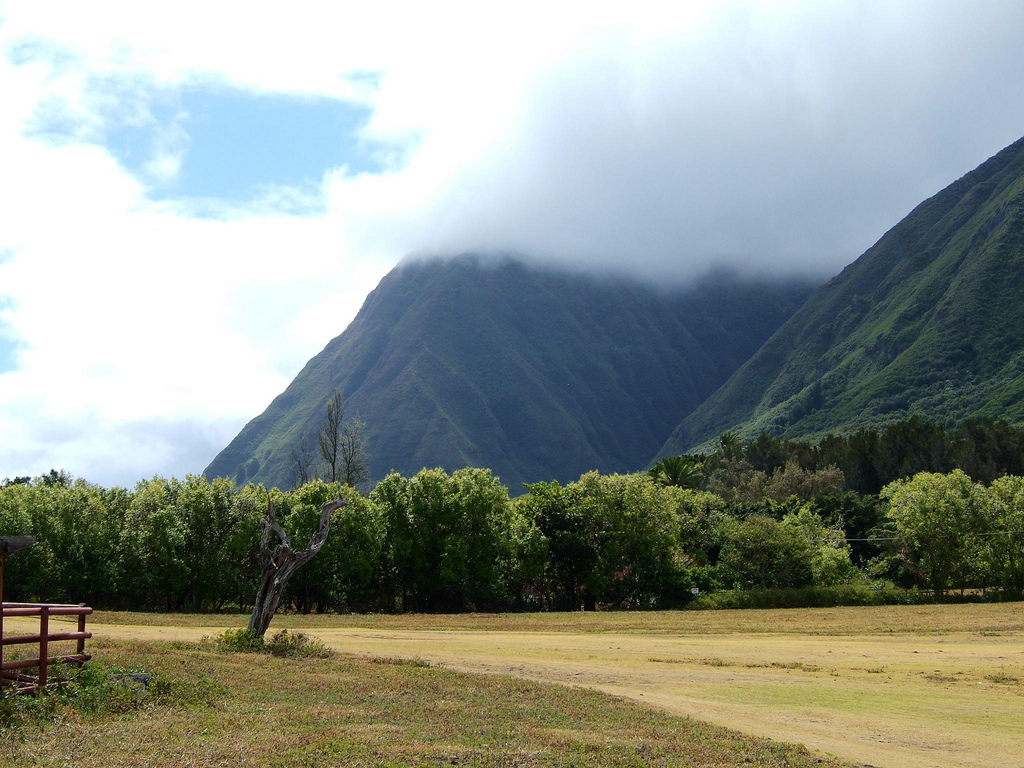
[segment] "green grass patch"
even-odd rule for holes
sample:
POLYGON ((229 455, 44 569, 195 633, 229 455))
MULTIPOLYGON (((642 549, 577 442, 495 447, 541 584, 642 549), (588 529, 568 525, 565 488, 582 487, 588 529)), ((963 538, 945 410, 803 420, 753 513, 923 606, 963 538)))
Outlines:
POLYGON ((416 657, 412 658, 390 657, 382 657, 376 656, 368 658, 371 663, 382 664, 386 664, 400 666, 423 667, 431 667, 430 663, 423 659, 416 657))
POLYGON ((95 662, 88 662, 80 667, 57 665, 51 668, 50 684, 35 695, 19 695, 8 689, 0 697, 0 735, 7 738, 17 737, 24 739, 30 730, 44 727, 49 724, 80 720, 84 718, 101 718, 161 708, 202 707, 212 705, 220 688, 204 676, 182 676, 169 670, 151 673, 136 665, 128 666, 107 665, 95 662))

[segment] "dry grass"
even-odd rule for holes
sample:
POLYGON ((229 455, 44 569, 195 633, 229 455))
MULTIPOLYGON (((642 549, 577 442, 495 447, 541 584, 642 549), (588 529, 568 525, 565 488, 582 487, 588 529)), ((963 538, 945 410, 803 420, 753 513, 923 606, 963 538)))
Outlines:
MULTIPOLYGON (((280 616, 274 626, 306 631, 338 650, 365 657, 377 669, 440 667, 450 670, 497 673, 606 691, 673 713, 689 715, 750 733, 808 745, 816 750, 879 766, 1024 767, 1019 734, 1024 698, 1024 605, 1019 604, 898 606, 801 610, 639 613, 430 616, 280 616)), ((193 640, 243 622, 243 617, 177 616, 100 614, 93 628, 98 636, 193 640)))
POLYGON ((647 709, 627 700, 595 692, 541 684, 506 676, 464 674, 425 666, 339 656, 324 660, 281 659, 263 654, 225 654, 179 644, 108 641, 98 642, 103 657, 114 664, 129 663, 178 678, 220 680, 222 691, 213 706, 155 707, 133 715, 92 717, 68 716, 45 728, 10 734, 0 745, 0 762, 7 765, 141 768, 145 766, 270 766, 274 767, 463 765, 496 768, 555 766, 746 766, 841 766, 837 761, 822 761, 801 748, 738 734, 704 723, 647 709))
MULTIPOLYGON (((274 627, 291 629, 348 628, 403 630, 511 631, 516 632, 722 634, 772 634, 787 633, 821 635, 938 634, 954 632, 1024 632, 1024 607, 1019 603, 998 604, 967 604, 754 610, 627 612, 479 614, 385 614, 317 615, 281 614, 275 620, 274 627)), ((90 618, 91 623, 169 627, 237 627, 247 623, 248 614, 170 614, 100 611, 90 618)))

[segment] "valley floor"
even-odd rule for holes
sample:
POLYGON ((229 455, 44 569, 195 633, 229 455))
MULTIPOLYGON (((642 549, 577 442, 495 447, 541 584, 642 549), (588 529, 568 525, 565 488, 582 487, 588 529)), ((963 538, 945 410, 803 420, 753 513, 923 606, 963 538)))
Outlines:
MULTIPOLYGON (((274 624, 314 635, 336 650, 361 656, 419 659, 453 670, 492 673, 595 689, 755 735, 797 743, 843 759, 880 766, 972 768, 986 766, 1024 767, 1019 732, 1024 705, 1024 603, 993 605, 921 606, 806 610, 468 616, 281 616, 274 624)), ((195 640, 243 623, 241 617, 174 616, 99 613, 92 627, 97 639, 195 640)))

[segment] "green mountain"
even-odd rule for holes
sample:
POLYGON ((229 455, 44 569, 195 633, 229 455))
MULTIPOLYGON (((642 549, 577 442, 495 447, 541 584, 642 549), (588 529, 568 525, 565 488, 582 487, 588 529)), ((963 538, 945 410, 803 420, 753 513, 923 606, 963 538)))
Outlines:
POLYGON ((352 324, 304 367, 292 383, 213 460, 205 474, 288 487, 298 479, 293 454, 303 442, 312 447, 328 398, 336 388, 344 392, 346 413, 364 420, 371 473, 377 479, 392 469, 411 475, 425 466, 452 469, 468 465, 490 467, 515 492, 522 482, 574 479, 587 470, 624 471, 645 467, 681 419, 716 389, 794 312, 815 286, 807 282, 748 281, 726 275, 709 276, 681 290, 660 290, 624 280, 601 279, 530 267, 511 259, 487 260, 466 256, 454 259, 413 262, 395 268, 368 297, 352 324))
POLYGON ((671 454, 702 443, 732 428, 749 437, 763 430, 780 436, 818 438, 830 432, 850 432, 863 427, 875 427, 916 414, 951 425, 972 414, 1001 417, 1015 424, 1024 420, 1024 138, 918 206, 862 256, 816 292, 721 389, 682 421, 660 453, 671 454))

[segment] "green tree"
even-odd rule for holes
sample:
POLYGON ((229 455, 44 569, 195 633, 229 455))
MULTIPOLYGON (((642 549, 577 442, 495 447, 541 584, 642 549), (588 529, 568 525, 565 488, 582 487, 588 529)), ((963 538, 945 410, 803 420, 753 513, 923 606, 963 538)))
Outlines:
POLYGON ((734 454, 730 456, 718 456, 708 464, 712 467, 707 488, 728 502, 753 502, 764 498, 764 487, 768 479, 763 471, 755 470, 752 464, 740 455, 734 454))
POLYGON ((177 497, 181 490, 181 482, 176 479, 167 480, 158 476, 136 485, 127 514, 120 542, 122 572, 131 578, 125 582, 124 594, 136 605, 174 610, 183 608, 190 581, 186 542, 189 534, 185 521, 179 514, 177 508, 177 497))
POLYGON ((1010 475, 994 480, 989 489, 992 508, 992 531, 985 541, 985 555, 995 579, 1003 588, 1016 595, 1024 595, 1024 476, 1010 475))
POLYGON ((591 607, 595 604, 593 595, 586 592, 586 586, 593 581, 593 574, 600 560, 600 548, 601 522, 597 516, 593 498, 588 497, 577 483, 563 487, 556 481, 527 484, 528 494, 520 499, 519 504, 534 522, 544 538, 547 551, 547 564, 544 575, 544 592, 546 605, 558 609, 577 610, 589 601, 591 607))
POLYGON ((248 591, 247 584, 254 576, 252 565, 262 511, 260 502, 252 492, 238 493, 230 480, 219 478, 209 483, 203 476, 188 475, 184 480, 158 478, 138 483, 129 503, 120 537, 120 566, 124 582, 124 595, 136 605, 165 608, 169 610, 217 608, 248 591))
POLYGON ((598 559, 594 568, 585 583, 589 594, 597 601, 611 605, 644 608, 660 607, 665 598, 681 601, 679 577, 682 565, 679 559, 679 524, 676 515, 677 500, 673 489, 652 484, 642 474, 606 475, 591 472, 582 476, 577 484, 594 512, 600 529, 596 540, 598 559))
POLYGON ((738 433, 731 431, 726 431, 721 434, 719 438, 719 446, 717 451, 723 458, 736 460, 744 457, 744 445, 742 440, 738 433))
MULTIPOLYGON (((34 579, 32 575, 41 572, 42 551, 38 544, 19 552, 17 557, 5 562, 4 575, 4 598, 12 602, 27 602, 32 597, 36 595, 35 590, 42 579, 34 579)), ((5 535, 36 535, 31 517, 26 508, 25 497, 30 487, 29 482, 10 482, 0 487, 0 530, 5 535)))
POLYGON ((914 415, 908 419, 890 424, 883 431, 879 439, 877 464, 879 477, 885 482, 911 477, 920 472, 940 473, 949 470, 949 441, 943 426, 914 415))
POLYGON ((251 495, 239 495, 232 482, 224 477, 209 482, 202 476, 188 475, 183 482, 178 481, 178 490, 173 503, 173 510, 180 523, 183 533, 181 557, 187 573, 187 585, 181 600, 195 611, 206 607, 220 607, 235 594, 240 586, 237 577, 240 566, 254 549, 257 540, 262 510, 251 495))
POLYGON ((1018 476, 1024 474, 1024 432, 1009 425, 1006 421, 985 417, 964 419, 950 439, 951 458, 952 466, 960 468, 977 482, 990 483, 1003 475, 1018 476))
POLYGON ((783 468, 790 457, 789 448, 781 439, 766 432, 761 432, 754 440, 746 445, 744 453, 746 458, 755 470, 759 470, 770 476, 778 469, 783 468))
POLYGON ((380 588, 383 607, 386 611, 403 611, 408 605, 414 579, 412 556, 415 545, 412 521, 409 514, 408 479, 393 470, 375 485, 369 496, 380 512, 383 526, 383 538, 381 546, 380 588))
POLYGON ((844 531, 840 527, 827 525, 810 504, 804 504, 797 512, 786 514, 782 520, 782 525, 799 534, 807 544, 812 575, 812 584, 819 586, 829 586, 847 583, 857 578, 859 572, 852 562, 850 546, 845 539, 844 531))
POLYGON ((881 552, 880 544, 869 540, 877 526, 883 521, 886 506, 875 495, 864 495, 850 491, 815 497, 811 502, 814 510, 825 522, 828 526, 842 529, 846 537, 850 540, 851 558, 855 565, 862 567, 881 552))
POLYGON ((982 536, 990 527, 989 496, 984 487, 975 483, 960 469, 947 474, 921 472, 906 480, 896 480, 882 489, 881 498, 888 501, 888 516, 905 558, 916 563, 937 597, 950 588, 973 586, 982 579, 982 536))
POLYGON ((307 541, 317 529, 323 504, 342 495, 348 500, 349 504, 336 510, 331 517, 331 533, 316 557, 295 574, 286 591, 285 599, 301 611, 368 611, 377 608, 384 529, 382 517, 376 505, 353 488, 315 480, 289 493, 275 496, 279 516, 294 540, 307 541))
POLYGON ((648 475, 657 482, 667 486, 675 486, 693 489, 699 488, 703 482, 702 461, 699 457, 687 454, 672 456, 667 456, 660 459, 648 470, 648 475))
POLYGON ((807 540, 796 526, 786 526, 765 515, 754 514, 727 526, 720 558, 720 567, 742 586, 765 588, 806 586, 813 582, 813 552, 807 540))
POLYGON ((529 494, 519 502, 531 515, 547 544, 548 559, 545 577, 548 605, 560 608, 593 610, 600 603, 654 608, 667 594, 679 599, 677 578, 683 568, 679 546, 678 494, 682 489, 658 485, 642 474, 604 476, 592 471, 564 487, 555 482, 528 484, 529 494))
POLYGON ((536 523, 530 508, 524 501, 529 495, 525 494, 512 502, 505 528, 505 546, 497 564, 498 574, 499 596, 505 605, 517 609, 538 609, 544 605, 544 574, 548 553, 547 542, 536 523))
POLYGON ((877 430, 863 429, 845 438, 830 435, 818 446, 822 461, 837 465, 844 474, 847 489, 866 494, 878 494, 887 481, 883 479, 881 469, 881 437, 877 430))
POLYGON ((795 460, 791 459, 781 468, 777 469, 763 485, 762 492, 765 497, 779 501, 783 501, 791 497, 795 497, 806 500, 821 496, 841 493, 844 486, 843 472, 833 465, 820 470, 806 470, 795 460))
POLYGON ((679 533, 680 550, 686 567, 700 567, 714 564, 717 560, 719 551, 723 543, 724 527, 730 518, 728 514, 729 506, 721 497, 711 492, 681 489, 674 492, 675 504, 675 515, 679 533))
POLYGON ((379 506, 386 526, 382 558, 382 580, 390 602, 400 610, 444 611, 448 610, 483 609, 494 604, 498 597, 499 564, 508 557, 506 534, 512 515, 507 489, 486 469, 467 468, 458 470, 449 476, 442 468, 422 470, 409 480, 390 472, 369 496, 379 506))

